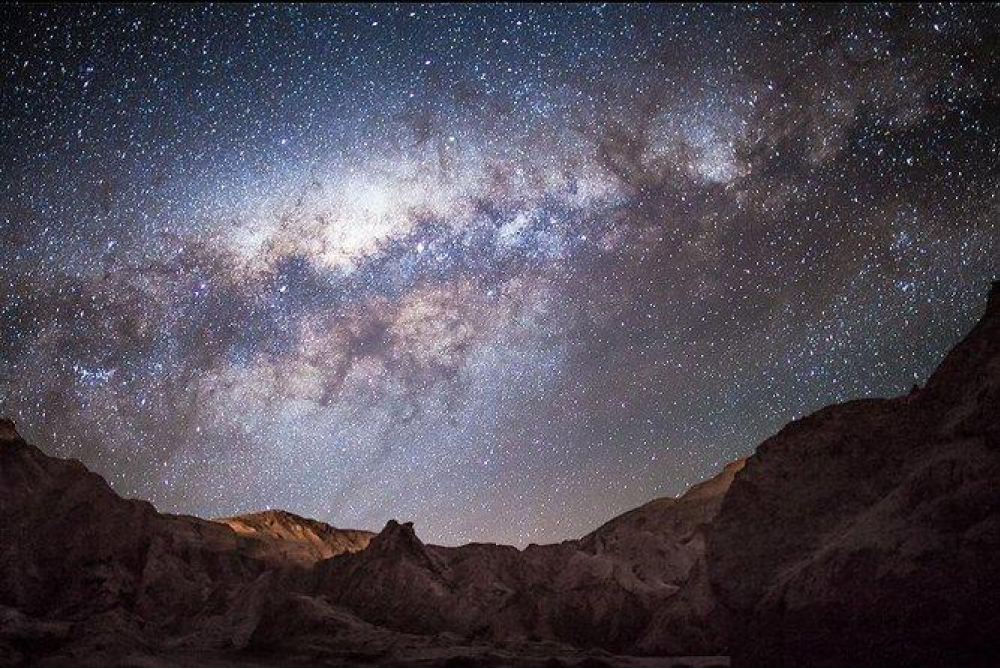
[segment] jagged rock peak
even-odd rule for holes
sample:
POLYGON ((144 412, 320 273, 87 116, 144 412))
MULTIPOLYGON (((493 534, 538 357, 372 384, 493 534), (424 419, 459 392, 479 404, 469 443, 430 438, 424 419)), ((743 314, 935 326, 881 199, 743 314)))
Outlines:
POLYGON ((390 519, 381 532, 377 535, 376 539, 381 543, 397 542, 402 541, 408 543, 413 542, 422 545, 415 532, 413 522, 400 523, 394 519, 390 519))
POLYGON ((412 522, 400 523, 394 519, 390 519, 381 532, 371 539, 369 550, 379 554, 390 555, 394 557, 400 557, 405 556, 418 557, 431 561, 426 546, 417 536, 412 522))
POLYGON ((0 418, 0 441, 11 442, 23 441, 23 440, 17 431, 14 423, 11 419, 5 418, 0 418))

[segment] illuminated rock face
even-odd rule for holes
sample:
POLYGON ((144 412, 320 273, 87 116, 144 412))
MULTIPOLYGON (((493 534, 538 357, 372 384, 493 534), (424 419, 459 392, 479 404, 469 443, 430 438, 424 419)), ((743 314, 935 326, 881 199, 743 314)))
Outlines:
POLYGON ((379 534, 337 528, 277 510, 212 521, 160 514, 147 502, 123 499, 79 462, 49 457, 20 438, 11 421, 0 421, 0 662, 251 663, 264 659, 306 663, 631 663, 630 656, 731 655, 736 663, 982 663, 997 657, 1000 574, 994 565, 1000 550, 1000 292, 995 287, 981 323, 944 360, 924 388, 891 400, 863 400, 832 406, 791 424, 759 447, 756 453, 675 499, 658 499, 619 517, 579 540, 520 549, 491 544, 444 547, 421 543, 410 523, 389 522, 379 534))
POLYGON ((360 551, 367 547, 374 533, 361 530, 339 529, 322 522, 306 518, 281 510, 268 510, 229 518, 215 519, 242 536, 255 539, 268 547, 275 557, 286 562, 305 566, 340 554, 360 551))

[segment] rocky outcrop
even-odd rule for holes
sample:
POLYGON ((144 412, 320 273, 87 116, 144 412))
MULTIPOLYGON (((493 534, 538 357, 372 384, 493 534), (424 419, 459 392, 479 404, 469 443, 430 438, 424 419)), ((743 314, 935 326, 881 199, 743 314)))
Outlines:
POLYGON ((984 318, 944 360, 923 389, 893 400, 863 400, 830 407, 793 423, 760 446, 730 490, 708 534, 708 563, 711 583, 731 617, 729 641, 736 664, 942 664, 995 662, 1000 656, 1000 432, 1000 288, 994 286, 984 318))
POLYGON ((370 622, 409 633, 448 634, 500 643, 531 639, 624 652, 639 649, 648 654, 718 655, 725 645, 720 627, 714 623, 703 561, 705 525, 712 521, 731 482, 743 461, 729 465, 718 477, 695 487, 678 499, 661 498, 611 521, 581 540, 543 546, 533 545, 522 551, 506 546, 475 544, 454 548, 426 545, 417 538, 411 523, 390 522, 365 551, 328 560, 318 565, 314 591, 370 622))
POLYGON ((103 480, 76 461, 51 458, 23 441, 8 422, 0 432, 0 589, 0 603, 29 615, 76 619, 123 606, 164 623, 180 621, 218 596, 218 584, 248 578, 265 568, 253 555, 254 551, 227 527, 195 518, 159 514, 148 502, 120 499, 103 480))
POLYGON ((269 510, 232 517, 215 519, 219 523, 226 525, 239 535, 257 540, 270 555, 270 560, 303 566, 311 565, 321 560, 345 553, 357 552, 366 548, 374 534, 368 531, 336 528, 322 522, 306 518, 281 510, 269 510))
MULTIPOLYGON (((9 420, 0 425, 0 612, 0 652, 24 661, 73 648, 82 656, 90 657, 107 637, 119 650, 132 652, 145 647, 148 639, 183 636, 196 628, 196 622, 218 614, 242 596, 242 588, 270 567, 253 546, 225 526, 191 517, 159 514, 148 502, 121 499, 103 480, 76 461, 51 458, 22 440, 9 420), (80 635, 97 621, 103 631, 80 635)), ((224 634, 212 643, 225 643, 224 634)))
MULTIPOLYGON (((23 440, 8 420, 0 425, 0 654, 6 662, 163 660, 183 662, 275 656, 313 648, 321 656, 361 662, 403 662, 410 652, 441 654, 441 647, 463 646, 478 662, 490 657, 593 658, 632 650, 640 638, 673 638, 670 629, 651 633, 662 605, 682 591, 703 544, 698 533, 715 511, 734 470, 724 473, 713 487, 699 486, 678 500, 661 499, 611 522, 581 540, 525 549, 483 543, 451 548, 423 544, 410 523, 389 522, 380 534, 336 528, 277 510, 211 521, 159 513, 147 502, 123 499, 79 462, 49 457, 23 440)), ((668 646, 650 642, 647 653, 668 646)))

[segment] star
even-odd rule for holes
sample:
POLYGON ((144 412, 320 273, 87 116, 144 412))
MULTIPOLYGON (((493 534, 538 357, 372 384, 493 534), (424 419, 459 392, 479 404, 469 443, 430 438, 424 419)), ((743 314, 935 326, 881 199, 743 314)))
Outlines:
POLYGON ((8 82, 2 105, 0 248, 0 406, 42 449, 83 460, 124 495, 150 499, 163 511, 220 517, 275 506, 344 526, 379 529, 389 517, 414 519, 431 542, 495 541, 519 545, 582 536, 616 514, 711 476, 795 417, 847 397, 906 393, 973 324, 1000 257, 996 211, 994 6, 363 6, 29 6, 2 9, 0 48, 8 82))

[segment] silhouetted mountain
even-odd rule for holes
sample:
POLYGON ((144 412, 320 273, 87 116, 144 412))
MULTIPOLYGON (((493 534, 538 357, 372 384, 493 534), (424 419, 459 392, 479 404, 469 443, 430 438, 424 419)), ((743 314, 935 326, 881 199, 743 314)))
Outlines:
POLYGON ((1000 659, 1000 307, 1000 284, 994 284, 985 315, 965 340, 949 353, 924 387, 900 398, 861 400, 826 408, 791 424, 759 447, 732 487, 708 535, 710 578, 724 605, 733 612, 730 648, 736 662, 810 664, 852 663, 923 664, 986 663, 1000 659))
POLYGON ((421 543, 411 523, 389 522, 380 533, 341 529, 282 511, 268 511, 214 521, 159 513, 147 502, 123 499, 79 462, 49 457, 20 438, 10 421, 0 421, 0 663, 175 663, 250 664, 263 661, 311 664, 639 664, 642 656, 732 656, 735 663, 985 663, 1000 657, 1000 438, 1000 290, 995 286, 982 322, 944 360, 925 387, 901 398, 861 400, 831 407, 790 424, 748 457, 678 498, 658 499, 614 519, 580 540, 520 549, 490 544, 443 547, 421 543))

